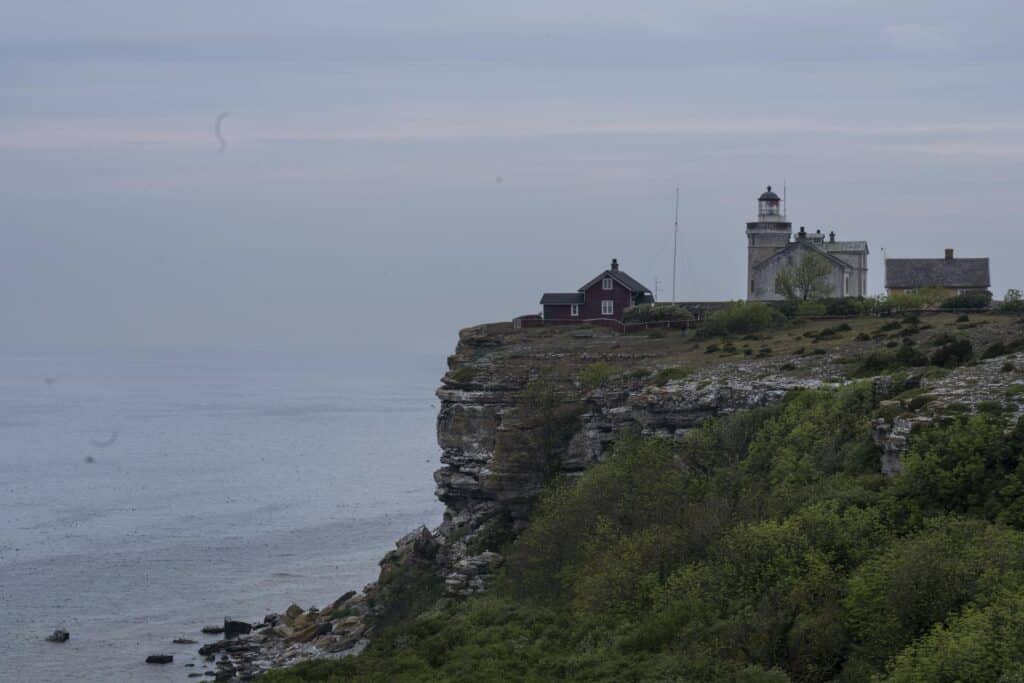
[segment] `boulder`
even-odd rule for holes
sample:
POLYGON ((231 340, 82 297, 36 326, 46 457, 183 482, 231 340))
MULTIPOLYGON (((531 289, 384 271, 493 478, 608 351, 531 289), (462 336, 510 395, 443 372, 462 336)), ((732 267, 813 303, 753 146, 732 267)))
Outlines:
POLYGON ((205 634, 214 635, 218 635, 224 633, 224 628, 220 626, 211 626, 202 626, 201 632, 205 634))
POLYGON ((249 634, 252 630, 252 625, 248 623, 225 618, 223 630, 225 639, 229 639, 234 638, 240 635, 249 634))
POLYGON ((183 644, 188 645, 195 644, 198 642, 192 639, 182 638, 177 638, 172 641, 175 644, 183 644))
POLYGON ((303 613, 305 611, 298 605, 293 603, 286 610, 283 618, 286 623, 290 623, 303 613))
POLYGON ((147 656, 145 662, 148 664, 167 664, 173 662, 173 655, 157 654, 147 656))

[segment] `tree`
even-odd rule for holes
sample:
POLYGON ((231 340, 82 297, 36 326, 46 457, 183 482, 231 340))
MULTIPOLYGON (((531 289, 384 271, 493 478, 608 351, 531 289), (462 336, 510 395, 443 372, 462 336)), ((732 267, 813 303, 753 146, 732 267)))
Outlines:
POLYGON ((832 291, 832 285, 826 280, 831 272, 829 264, 821 257, 815 254, 807 254, 798 265, 783 270, 777 275, 775 283, 775 291, 788 299, 805 301, 829 296, 832 291))
POLYGON ((1002 310, 1007 311, 1018 312, 1024 310, 1024 294, 1018 289, 1009 289, 1007 292, 1001 307, 1002 310))

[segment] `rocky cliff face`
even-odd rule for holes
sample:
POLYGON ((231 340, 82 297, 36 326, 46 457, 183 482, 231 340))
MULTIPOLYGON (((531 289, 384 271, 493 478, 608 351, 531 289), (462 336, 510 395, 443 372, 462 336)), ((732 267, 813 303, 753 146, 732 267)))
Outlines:
MULTIPOLYGON (((436 425, 442 465, 434 474, 438 497, 446 506, 442 524, 435 530, 421 528, 403 537, 381 562, 380 578, 359 593, 349 592, 324 609, 304 611, 293 605, 284 615, 267 615, 266 626, 247 638, 208 645, 209 654, 222 653, 223 680, 246 677, 267 668, 315 657, 338 657, 360 651, 377 628, 417 608, 485 590, 503 560, 498 550, 528 523, 531 505, 551 476, 577 475, 609 456, 617 438, 626 431, 675 439, 710 417, 780 402, 790 391, 835 386, 844 381, 842 361, 892 342, 877 332, 870 341, 845 339, 816 347, 805 354, 806 332, 757 342, 796 347, 755 355, 740 348, 710 358, 710 344, 674 337, 619 336, 603 330, 571 329, 512 330, 510 325, 486 325, 463 330, 437 394, 441 403, 436 425)), ((1003 411, 1024 411, 1017 401, 1024 393, 1024 354, 1006 355, 948 372, 915 370, 897 381, 887 376, 875 380, 876 396, 891 415, 875 421, 874 436, 882 451, 881 470, 895 476, 915 429, 950 412, 973 411, 995 401, 1003 411)), ((925 344, 932 327, 912 327, 925 344)), ((992 325, 986 333, 996 338, 1009 333, 992 325)))
POLYGON ((618 435, 629 429, 644 435, 678 437, 710 417, 778 402, 791 390, 823 387, 839 381, 827 355, 798 361, 751 360, 697 370, 685 376, 657 381, 657 369, 667 358, 643 342, 598 331, 556 332, 550 337, 562 340, 561 346, 543 338, 544 329, 529 337, 486 326, 464 330, 437 395, 441 401, 437 432, 442 466, 435 474, 438 498, 447 505, 443 523, 435 532, 440 545, 439 566, 449 595, 463 595, 486 588, 490 570, 502 563, 489 537, 505 538, 493 528, 506 523, 511 534, 526 525, 531 504, 551 476, 578 474, 608 456, 618 435), (615 370, 597 386, 587 387, 580 378, 588 368, 604 365, 615 370), (564 423, 564 429, 545 441, 536 434, 541 424, 564 423), (532 395, 539 385, 553 396, 548 413, 543 400, 532 395), (543 443, 550 452, 538 458, 543 443))

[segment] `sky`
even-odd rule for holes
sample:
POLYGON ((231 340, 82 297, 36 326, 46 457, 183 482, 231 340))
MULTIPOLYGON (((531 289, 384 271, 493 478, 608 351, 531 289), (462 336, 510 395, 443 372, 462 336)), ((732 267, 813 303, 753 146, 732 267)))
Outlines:
POLYGON ((995 295, 1024 284, 1019 265, 1024 157, 1024 4, 1015 1, 869 0, 682 1, 428 2, 104 1, 0 0, 0 345, 56 345, 450 351, 461 327, 536 312, 542 291, 573 291, 617 258, 626 272, 671 298, 674 191, 680 187, 678 299, 738 299, 745 294, 746 228, 764 186, 785 187, 792 222, 870 243, 869 293, 883 291, 883 257, 939 257, 947 246, 963 256, 990 256, 995 295))

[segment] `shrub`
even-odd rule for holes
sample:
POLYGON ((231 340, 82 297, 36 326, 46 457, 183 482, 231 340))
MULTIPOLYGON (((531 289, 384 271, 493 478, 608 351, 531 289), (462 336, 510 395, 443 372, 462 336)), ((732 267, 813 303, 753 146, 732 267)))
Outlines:
POLYGON ((887 683, 943 683, 947 681, 972 681, 991 680, 1003 683, 1018 683, 1024 679, 1024 591, 1018 589, 1000 593, 991 605, 981 607, 972 605, 951 617, 945 624, 939 623, 923 637, 904 650, 890 662, 887 683))
POLYGON ((832 316, 853 316, 861 314, 863 307, 861 299, 848 297, 849 298, 831 298, 823 301, 826 314, 832 316))
POLYGON ((591 390, 604 384, 609 379, 616 374, 616 369, 607 363, 602 361, 598 361, 587 366, 580 371, 578 377, 581 385, 584 390, 591 390))
POLYGON ((973 347, 971 341, 965 338, 958 338, 942 345, 933 352, 930 358, 930 363, 941 367, 952 368, 961 365, 969 361, 973 354, 973 347))
POLYGON ((1018 289, 1009 289, 1003 301, 1000 306, 1000 310, 1010 312, 1019 312, 1024 311, 1024 294, 1018 289))
POLYGON ((799 303, 797 311, 797 316, 825 316, 827 309, 824 303, 816 301, 804 301, 799 303))
POLYGON ((981 356, 983 360, 1018 352, 1024 348, 1024 337, 1007 343, 997 341, 989 345, 983 352, 981 356))
POLYGON ((924 303, 923 299, 915 294, 901 293, 895 293, 890 295, 886 299, 886 303, 890 311, 901 311, 919 309, 923 307, 924 303))
POLYGON ((623 316, 624 322, 648 322, 690 320, 694 318, 688 309, 677 304, 669 303, 655 303, 635 306, 627 310, 623 316))
POLYGON ((969 292, 946 299, 941 305, 941 308, 953 310, 962 309, 980 309, 989 308, 991 301, 991 294, 986 292, 969 292))
POLYGON ((1014 362, 1006 361, 1001 367, 1001 372, 1012 372, 1016 369, 1014 362))
POLYGON ((757 302, 734 302, 708 316, 699 334, 704 337, 735 334, 740 335, 763 331, 779 325, 783 322, 783 316, 775 309, 763 303, 757 302))
POLYGON ((860 376, 866 376, 884 373, 908 367, 920 367, 928 364, 928 358, 922 353, 909 345, 896 345, 900 347, 895 351, 876 351, 868 354, 860 359, 854 369, 853 374, 860 376))
POLYGON ((681 367, 673 367, 659 370, 655 375, 653 379, 653 384, 661 386, 672 380, 678 380, 688 378, 692 373, 692 369, 681 367))
POLYGON ((845 601, 850 627, 867 649, 874 654, 876 664, 881 665, 888 656, 898 651, 991 586, 991 582, 1001 575, 1024 569, 1024 534, 1010 529, 995 527, 980 520, 942 520, 930 525, 914 537, 906 540, 864 564, 850 579, 848 596, 845 601))

